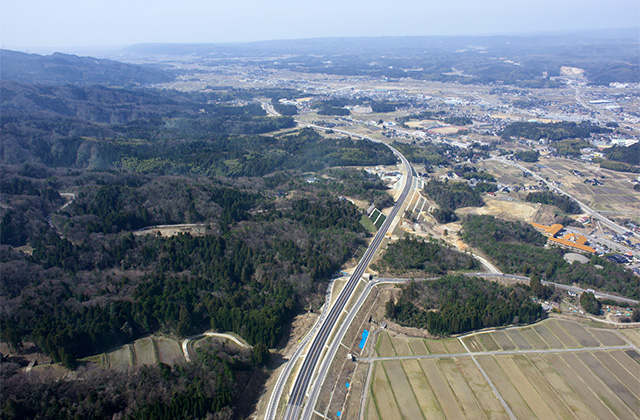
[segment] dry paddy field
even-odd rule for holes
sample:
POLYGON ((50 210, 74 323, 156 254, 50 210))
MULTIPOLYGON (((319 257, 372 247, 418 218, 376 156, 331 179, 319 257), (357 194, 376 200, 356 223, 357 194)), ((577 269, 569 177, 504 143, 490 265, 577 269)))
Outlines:
MULTIPOLYGON (((555 158, 542 160, 537 164, 541 165, 539 175, 562 183, 565 190, 581 201, 598 210, 632 212, 636 211, 640 202, 640 193, 633 190, 632 185, 629 181, 635 179, 637 175, 630 173, 616 172, 600 168, 595 165, 571 160, 555 158), (597 186, 591 186, 584 183, 585 178, 599 178, 605 185, 597 186), (583 175, 579 178, 573 174, 574 169, 579 170, 583 175)), ((534 166, 527 163, 527 167, 534 166)))
POLYGON ((508 419, 512 416, 518 419, 640 419, 640 329, 612 330, 594 328, 570 321, 557 319, 549 319, 534 325, 475 333, 457 338, 438 340, 407 337, 384 332, 379 335, 375 357, 371 359, 373 373, 363 418, 378 420, 415 419, 508 419))

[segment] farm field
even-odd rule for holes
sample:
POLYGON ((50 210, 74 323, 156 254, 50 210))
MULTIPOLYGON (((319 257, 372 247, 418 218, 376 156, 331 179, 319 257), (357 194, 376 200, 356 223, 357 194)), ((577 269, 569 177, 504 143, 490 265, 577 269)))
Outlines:
MULTIPOLYGON (((637 211, 640 200, 640 193, 632 190, 630 181, 636 178, 632 173, 617 172, 600 168, 594 164, 559 158, 542 158, 537 162, 533 163, 519 162, 524 166, 542 177, 561 183, 561 188, 582 202, 596 210, 616 212, 621 212, 627 217, 640 222, 637 211), (604 184, 595 186, 586 184, 585 179, 599 179, 604 184), (573 170, 577 170, 581 175, 577 177, 573 170)), ((531 178, 524 178, 521 170, 514 166, 497 161, 492 160, 478 163, 478 167, 482 168, 493 174, 499 183, 515 185, 530 185, 536 182, 531 178)), ((473 211, 491 214, 511 220, 513 218, 496 208, 481 208, 473 211)), ((545 223, 549 220, 545 215, 548 209, 543 206, 537 214, 536 221, 545 223)), ((521 220, 530 221, 531 214, 527 214, 524 208, 520 210, 521 220)), ((519 198, 523 200, 526 194, 521 193, 519 198)), ((524 204, 516 200, 512 203, 524 204)))
POLYGON ((399 336, 392 336, 386 332, 381 333, 376 346, 376 353, 378 357, 399 356, 418 356, 434 354, 442 354, 463 353, 466 351, 457 338, 437 339, 428 339, 413 337, 399 336))
MULTIPOLYGON (((579 200, 597 210, 612 211, 636 211, 640 198, 640 194, 629 187, 629 180, 634 179, 634 174, 613 171, 600 168, 592 164, 568 160, 560 158, 541 159, 537 167, 537 175, 561 182, 565 191, 574 195, 579 200), (593 186, 583 183, 586 178, 597 178, 604 183, 600 186, 593 186), (582 173, 581 177, 575 176, 574 169, 582 173)), ((534 164, 524 164, 530 169, 534 164)))
POLYGON ((640 337, 640 329, 608 330, 585 326, 576 322, 558 319, 549 319, 535 325, 475 333, 460 337, 437 340, 408 337, 384 332, 379 335, 376 350, 377 357, 372 358, 373 379, 367 397, 364 418, 383 420, 433 418, 456 419, 510 419, 509 411, 518 419, 543 418, 578 419, 598 419, 611 418, 640 419, 640 354, 637 341, 640 337), (496 389, 506 406, 496 397, 491 387, 496 389))

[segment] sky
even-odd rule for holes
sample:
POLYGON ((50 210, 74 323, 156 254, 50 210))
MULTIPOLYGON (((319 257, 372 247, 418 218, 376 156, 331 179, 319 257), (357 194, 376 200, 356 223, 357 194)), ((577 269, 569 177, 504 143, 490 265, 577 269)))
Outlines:
POLYGON ((398 0, 185 0, 176 1, 162 0, 0 0, 0 43, 2 48, 33 52, 56 51, 67 52, 78 48, 128 46, 138 43, 211 43, 323 37, 362 36, 477 35, 552 32, 589 29, 627 28, 640 26, 640 0, 398 0))

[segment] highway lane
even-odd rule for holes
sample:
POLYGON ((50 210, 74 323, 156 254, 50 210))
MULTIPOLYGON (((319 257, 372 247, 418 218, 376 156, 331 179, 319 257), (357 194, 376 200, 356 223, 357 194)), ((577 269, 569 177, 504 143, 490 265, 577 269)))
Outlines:
POLYGON ((267 408, 267 412, 265 416, 265 420, 274 420, 277 413, 277 409, 286 383, 297 361, 301 356, 308 343, 315 334, 317 330, 323 322, 326 317, 329 308, 331 304, 331 298, 336 281, 332 281, 328 288, 327 294, 325 300, 325 304, 323 305, 321 314, 312 328, 300 341, 298 346, 287 362, 276 383, 274 390, 271 395, 267 408))
MULTIPOLYGON (((385 280, 377 279, 367 283, 365 289, 359 296, 356 302, 348 313, 346 317, 341 323, 338 330, 334 335, 331 343, 328 348, 326 355, 323 357, 315 379, 310 388, 308 400, 303 410, 301 418, 307 420, 311 418, 325 380, 340 345, 344 345, 342 342, 345 334, 367 298, 372 288, 380 284, 401 283, 405 281, 400 281, 384 279, 385 280)), ((370 339, 374 339, 370 335, 370 339)))
POLYGON ((403 190, 399 198, 369 247, 336 301, 313 341, 310 348, 305 357, 292 389, 285 413, 284 418, 288 420, 297 419, 303 406, 304 400, 322 354, 327 344, 329 337, 361 278, 386 234, 388 230, 412 188, 414 173, 413 169, 404 156, 391 146, 387 145, 399 158, 407 170, 407 179, 403 190))

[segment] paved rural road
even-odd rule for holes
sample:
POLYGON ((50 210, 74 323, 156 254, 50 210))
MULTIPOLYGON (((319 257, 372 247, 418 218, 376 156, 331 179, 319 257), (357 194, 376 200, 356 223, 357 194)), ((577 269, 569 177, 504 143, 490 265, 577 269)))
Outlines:
POLYGON ((481 356, 504 355, 533 354, 563 353, 567 352, 571 353, 580 352, 605 351, 612 350, 632 350, 636 347, 628 345, 573 348, 534 350, 510 350, 479 352, 472 352, 445 354, 416 355, 406 356, 371 357, 369 358, 360 358, 358 362, 369 363, 380 361, 406 360, 425 359, 431 359, 459 357, 481 356))
MULTIPOLYGON (((501 157, 495 157, 494 159, 502 162, 506 164, 510 164, 517 167, 522 170, 532 174, 537 179, 544 182, 548 186, 551 191, 555 191, 562 195, 564 195, 576 201, 584 212, 589 214, 599 220, 610 228, 618 233, 623 233, 629 230, 612 221, 597 211, 592 209, 567 192, 552 184, 544 178, 532 171, 516 162, 510 161, 501 157)), ((640 234, 633 232, 634 236, 640 239, 640 234)))
POLYGON ((186 361, 189 362, 191 361, 191 356, 189 351, 191 344, 192 340, 199 339, 205 337, 216 337, 221 338, 228 339, 232 341, 241 347, 249 348, 249 346, 245 343, 241 342, 239 339, 232 335, 227 333, 205 332, 205 333, 192 336, 187 338, 183 340, 181 347, 186 361))
MULTIPOLYGON (((483 273, 463 273, 467 276, 486 277, 502 278, 514 280, 523 283, 529 283, 530 279, 529 277, 509 274, 483 273)), ((596 291, 594 294, 596 298, 604 299, 608 299, 633 305, 638 304, 640 301, 632 299, 596 291)), ((579 295, 587 290, 579 287, 567 285, 541 280, 541 284, 548 286, 554 286, 559 289, 573 292, 579 295)), ((411 278, 380 278, 379 280, 391 281, 400 283, 404 282, 408 282, 412 280, 411 278)), ((418 279, 412 279, 416 281, 435 280, 440 277, 434 277, 436 278, 418 279)))
MULTIPOLYGON (((304 404, 304 400, 323 352, 327 344, 329 337, 362 276, 365 270, 371 261, 388 230, 404 202, 413 184, 414 170, 404 156, 391 146, 387 145, 400 159, 407 170, 407 179, 403 190, 398 200, 378 232, 358 265, 334 304, 313 341, 310 348, 305 357, 301 368, 294 383, 285 412, 284 419, 289 420, 297 419, 304 404)), ((366 138, 364 139, 375 141, 374 139, 366 138)), ((351 133, 347 133, 356 136, 351 133)))

